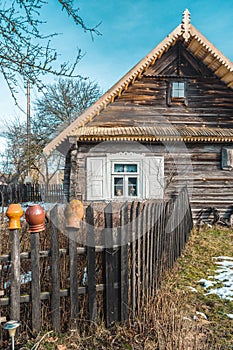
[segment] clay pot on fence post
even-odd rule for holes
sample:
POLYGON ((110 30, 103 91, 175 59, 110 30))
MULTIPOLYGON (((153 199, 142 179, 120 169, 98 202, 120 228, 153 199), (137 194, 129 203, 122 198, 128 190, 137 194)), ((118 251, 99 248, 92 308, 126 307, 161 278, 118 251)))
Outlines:
POLYGON ((80 228, 81 221, 84 215, 84 207, 81 201, 74 199, 70 201, 70 203, 66 205, 65 212, 64 211, 66 222, 66 227, 69 228, 80 228))
POLYGON ((8 228, 9 230, 13 230, 20 229, 21 227, 20 223, 20 219, 23 215, 23 210, 20 204, 10 204, 6 212, 6 216, 9 218, 9 223, 8 228))
POLYGON ((27 221, 29 225, 29 230, 27 231, 32 233, 35 232, 40 232, 44 230, 45 228, 45 210, 38 204, 30 204, 26 211, 25 216, 27 221))

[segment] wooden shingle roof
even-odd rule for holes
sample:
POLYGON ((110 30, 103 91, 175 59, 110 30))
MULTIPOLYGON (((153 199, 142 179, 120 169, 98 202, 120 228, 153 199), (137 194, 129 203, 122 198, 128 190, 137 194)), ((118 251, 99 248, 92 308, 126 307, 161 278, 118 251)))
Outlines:
MULTIPOLYGON (((104 134, 109 135, 112 133, 119 134, 118 137, 128 136, 133 137, 132 129, 134 131, 134 137, 138 137, 143 136, 144 131, 141 127, 133 128, 126 127, 121 136, 122 128, 107 128, 106 126, 93 128, 90 122, 110 105, 131 85, 159 59, 163 55, 181 39, 189 52, 200 61, 229 88, 233 89, 233 63, 226 57, 206 38, 190 23, 190 14, 188 10, 185 10, 183 15, 182 22, 158 45, 126 74, 111 88, 95 103, 90 107, 70 125, 48 144, 44 149, 45 153, 49 153, 55 149, 59 150, 60 146, 66 142, 70 136, 77 136, 79 140, 86 140, 90 132, 96 139, 99 133, 104 140, 104 134)), ((178 133, 187 133, 182 136, 189 138, 189 132, 195 141, 194 130, 191 130, 187 127, 183 129, 179 129, 178 133)), ((232 137, 232 135, 224 135, 228 132, 222 128, 224 134, 223 137, 232 137)), ((216 138, 220 129, 212 129, 212 132, 216 132, 216 138)), ((156 127, 153 132, 160 131, 156 127)), ((169 132, 168 128, 165 128, 165 132, 169 132)), ((147 128, 147 132, 152 129, 147 128)), ((211 132, 209 127, 209 131, 206 129, 207 132, 211 132)), ((153 134, 149 137, 155 137, 153 134)))
POLYGON ((123 140, 132 141, 152 142, 155 141, 173 141, 196 142, 198 141, 203 142, 233 142, 233 129, 225 128, 209 128, 204 126, 202 127, 175 127, 171 125, 160 126, 128 127, 109 128, 101 127, 81 127, 74 131, 71 136, 76 136, 78 141, 125 141, 123 140))

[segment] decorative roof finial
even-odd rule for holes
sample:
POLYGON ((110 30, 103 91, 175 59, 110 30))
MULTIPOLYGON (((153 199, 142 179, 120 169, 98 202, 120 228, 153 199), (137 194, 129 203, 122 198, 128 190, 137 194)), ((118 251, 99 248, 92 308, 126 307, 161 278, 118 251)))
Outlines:
POLYGON ((189 41, 188 40, 190 37, 190 21, 191 23, 190 17, 190 13, 187 8, 183 13, 183 17, 181 26, 182 28, 183 38, 184 36, 185 41, 189 41))

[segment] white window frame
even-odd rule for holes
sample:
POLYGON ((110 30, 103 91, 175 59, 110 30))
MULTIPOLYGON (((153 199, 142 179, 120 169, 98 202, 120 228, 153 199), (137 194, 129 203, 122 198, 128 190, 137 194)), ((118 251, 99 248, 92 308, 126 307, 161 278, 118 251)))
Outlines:
POLYGON ((170 106, 178 104, 183 104, 186 106, 188 106, 188 100, 187 91, 188 93, 187 86, 188 84, 186 80, 180 79, 175 79, 168 82, 167 93, 167 102, 168 106, 170 106), (178 83, 178 87, 181 83, 183 86, 183 88, 181 89, 174 89, 174 85, 178 83), (174 95, 174 91, 182 92, 182 94, 178 93, 178 97, 174 95))
POLYGON ((172 82, 171 93, 171 98, 174 99, 184 99, 185 97, 185 83, 182 81, 174 81, 172 82), (181 87, 182 84, 182 89, 181 87), (176 86, 178 87, 175 87, 176 86))
POLYGON ((111 163, 111 167, 112 171, 111 176, 111 190, 112 198, 115 199, 122 199, 122 198, 126 199, 141 198, 140 183, 141 183, 140 179, 141 179, 140 163, 142 162, 138 161, 130 161, 126 159, 124 160, 112 160, 111 163), (137 167, 137 171, 135 172, 129 172, 125 171, 121 172, 116 172, 114 168, 116 164, 125 165, 123 166, 130 165, 136 165, 137 167), (128 193, 128 188, 129 182, 128 182, 130 177, 138 179, 137 180, 137 195, 133 196, 134 195, 130 196, 128 193), (114 179, 117 178, 123 178, 123 194, 124 195, 120 196, 115 195, 115 184, 114 179))
POLYGON ((114 154, 109 153, 102 156, 97 156, 93 155, 87 157, 87 169, 86 200, 111 200, 117 200, 121 201, 126 200, 143 199, 162 199, 164 191, 164 157, 156 154, 150 154, 130 152, 122 152, 114 154), (123 196, 115 196, 114 191, 114 178, 119 177, 125 177, 127 179, 125 182, 125 192, 123 196), (137 172, 114 172, 114 164, 137 164, 137 172), (128 196, 128 178, 130 177, 137 177, 138 180, 137 185, 138 187, 137 192, 137 196, 128 196), (92 166, 90 166, 94 160, 94 163, 102 164, 103 168, 102 171, 92 166), (97 189, 103 189, 96 191, 96 188, 92 191, 93 186, 98 186, 97 189), (102 192, 103 194, 97 195, 102 192))
POLYGON ((221 166, 222 170, 226 170, 231 171, 233 170, 233 148, 231 147, 223 147, 221 151, 221 166))

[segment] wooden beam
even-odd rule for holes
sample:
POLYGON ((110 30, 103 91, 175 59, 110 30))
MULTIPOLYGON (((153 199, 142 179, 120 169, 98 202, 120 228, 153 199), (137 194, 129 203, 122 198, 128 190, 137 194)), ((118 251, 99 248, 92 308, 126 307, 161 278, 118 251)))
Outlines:
POLYGON ((201 44, 194 52, 193 55, 194 53, 194 57, 195 56, 199 53, 202 48, 201 44))
POLYGON ((226 86, 232 88, 233 88, 233 81, 232 81, 226 86))
POLYGON ((208 68, 212 68, 210 67, 218 60, 216 58, 212 60, 207 66, 208 68))
POLYGON ((195 44, 197 42, 196 38, 193 38, 190 42, 188 46, 188 49, 192 49, 191 48, 194 42, 195 44))

